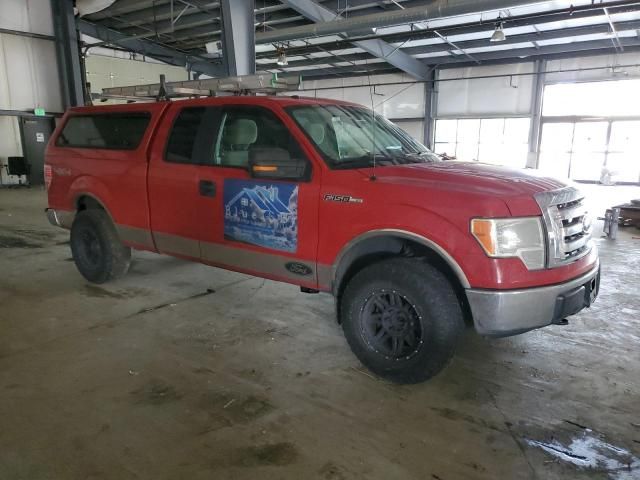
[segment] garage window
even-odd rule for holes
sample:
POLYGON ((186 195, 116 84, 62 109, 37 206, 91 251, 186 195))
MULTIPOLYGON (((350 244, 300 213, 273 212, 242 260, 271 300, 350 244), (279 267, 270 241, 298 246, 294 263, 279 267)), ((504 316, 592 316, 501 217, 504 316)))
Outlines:
POLYGON ((69 117, 62 131, 56 141, 56 146, 63 147, 124 150, 133 150, 138 147, 145 133, 151 118, 150 113, 131 113, 76 115, 69 117))
POLYGON ((640 143, 638 133, 640 129, 640 97, 637 93, 640 88, 640 79, 571 84, 553 84, 545 87, 539 166, 545 173, 582 182, 621 183, 640 184, 640 158, 638 154, 640 143))

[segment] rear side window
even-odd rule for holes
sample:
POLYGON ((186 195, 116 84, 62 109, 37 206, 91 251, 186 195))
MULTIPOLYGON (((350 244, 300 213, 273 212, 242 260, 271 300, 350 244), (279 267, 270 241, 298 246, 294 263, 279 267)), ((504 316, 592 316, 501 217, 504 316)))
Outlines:
POLYGON ((173 163, 196 164, 211 164, 213 146, 219 110, 214 107, 188 107, 182 109, 174 121, 167 144, 165 155, 165 160, 173 163))
POLYGON ((60 147, 125 150, 135 150, 139 145, 149 124, 151 117, 149 113, 115 113, 113 114, 78 115, 70 116, 56 141, 56 145, 60 147))

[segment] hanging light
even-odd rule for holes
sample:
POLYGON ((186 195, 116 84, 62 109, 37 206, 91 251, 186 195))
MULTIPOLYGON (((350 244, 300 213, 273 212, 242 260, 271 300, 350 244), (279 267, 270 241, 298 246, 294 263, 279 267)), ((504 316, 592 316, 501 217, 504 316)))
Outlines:
POLYGON ((503 23, 501 22, 496 25, 496 28, 492 35, 490 39, 490 42, 502 42, 506 40, 506 36, 503 29, 503 23))
POLYGON ((287 66, 288 64, 286 53, 285 49, 283 47, 279 47, 278 49, 277 47, 277 65, 280 66, 287 66))

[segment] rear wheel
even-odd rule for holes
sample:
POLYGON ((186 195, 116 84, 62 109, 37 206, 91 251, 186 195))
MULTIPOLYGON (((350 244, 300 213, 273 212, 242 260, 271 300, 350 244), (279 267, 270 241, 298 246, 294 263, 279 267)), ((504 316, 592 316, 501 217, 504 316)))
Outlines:
POLYGON ((377 263, 363 269, 350 280, 342 296, 340 307, 345 335, 354 353, 365 366, 378 375, 397 383, 418 383, 433 377, 444 368, 453 355, 459 338, 464 329, 463 313, 457 297, 447 278, 437 269, 420 259, 412 258, 394 258, 377 263))
POLYGON ((72 226, 71 233, 71 247, 73 259, 80 273, 90 282, 100 284, 120 277, 126 274, 130 265, 131 249, 123 245, 118 236, 115 228, 107 214, 103 210, 89 209, 78 213, 72 226))

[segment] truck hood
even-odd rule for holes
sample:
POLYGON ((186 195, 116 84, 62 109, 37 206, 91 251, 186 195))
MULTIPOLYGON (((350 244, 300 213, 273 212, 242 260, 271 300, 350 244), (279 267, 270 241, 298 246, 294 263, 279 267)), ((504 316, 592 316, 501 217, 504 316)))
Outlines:
MULTIPOLYGON (((540 215, 540 211, 533 195, 539 192, 559 189, 568 185, 559 180, 541 175, 535 170, 518 170, 474 162, 445 161, 437 163, 414 164, 399 166, 378 168, 374 173, 379 182, 443 190, 471 192, 487 196, 498 197, 506 203, 512 215, 517 216, 540 215)), ((366 169, 368 174, 372 174, 372 169, 366 169)))

